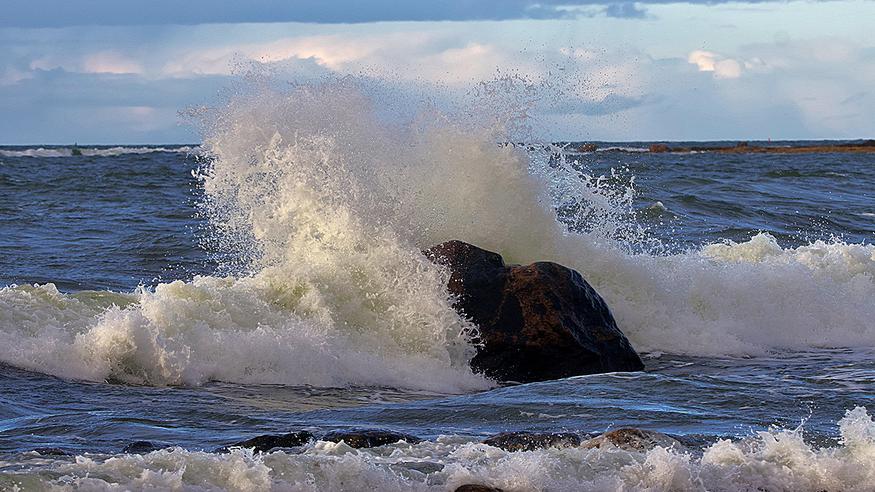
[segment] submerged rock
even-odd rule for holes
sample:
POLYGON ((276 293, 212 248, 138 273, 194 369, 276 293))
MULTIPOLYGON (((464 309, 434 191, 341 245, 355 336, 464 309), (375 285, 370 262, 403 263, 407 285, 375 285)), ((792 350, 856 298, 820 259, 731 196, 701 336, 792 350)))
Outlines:
POLYGON ((63 449, 54 447, 42 447, 30 450, 39 454, 43 456, 71 456, 74 454, 63 449))
POLYGON ((581 438, 578 434, 570 433, 538 433, 523 431, 519 432, 507 432, 498 434, 485 439, 482 443, 511 452, 524 451, 553 447, 558 448, 579 446, 581 443, 581 438))
POLYGON ((539 262, 528 265, 506 265, 500 255, 460 241, 449 241, 432 247, 424 252, 431 260, 447 266, 451 272, 448 289, 457 299, 455 308, 479 326, 477 353, 470 363, 473 369, 499 381, 531 382, 563 378, 578 375, 620 371, 638 371, 643 369, 643 363, 617 325, 605 302, 578 272, 555 263, 539 262))
POLYGON ((123 448, 122 453, 131 454, 145 454, 162 449, 164 448, 149 441, 136 441, 127 445, 123 448))
POLYGON ((581 446, 585 448, 600 448, 607 445, 611 445, 624 450, 642 452, 658 447, 679 449, 684 447, 679 441, 665 434, 654 431, 632 428, 620 428, 605 433, 582 443, 581 446))
POLYGON ((321 438, 320 440, 338 443, 342 441, 352 448, 370 448, 404 441, 410 444, 415 444, 422 441, 415 436, 408 434, 391 431, 374 429, 367 429, 365 430, 352 430, 336 431, 330 432, 321 438))
POLYGON ((477 484, 465 484, 456 488, 454 492, 503 492, 503 489, 498 488, 485 485, 477 484))
POLYGON ((314 439, 314 435, 307 431, 299 431, 281 435, 262 435, 217 449, 216 452, 223 453, 229 452, 230 448, 236 447, 253 449, 256 452, 267 452, 276 448, 289 448, 301 446, 314 439))

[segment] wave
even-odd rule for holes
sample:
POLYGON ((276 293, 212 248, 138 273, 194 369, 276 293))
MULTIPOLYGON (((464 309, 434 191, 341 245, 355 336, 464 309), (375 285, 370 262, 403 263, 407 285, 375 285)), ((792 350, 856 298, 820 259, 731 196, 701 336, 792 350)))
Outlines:
MULTIPOLYGON (((198 148, 189 146, 169 147, 153 147, 149 146, 133 147, 116 146, 107 148, 101 147, 75 147, 84 156, 116 156, 132 154, 146 154, 159 152, 168 153, 182 153, 186 154, 196 152, 198 148)), ((47 148, 39 147, 34 148, 0 149, 0 157, 48 157, 52 158, 61 157, 69 157, 73 156, 73 148, 53 147, 47 148)))
POLYGON ((435 441, 412 445, 402 443, 369 450, 355 450, 342 443, 319 442, 306 446, 301 454, 288 454, 280 451, 261 455, 238 449, 226 455, 172 448, 143 455, 79 456, 74 461, 33 458, 27 468, 18 466, 12 471, 0 472, 0 484, 18 484, 23 488, 73 487, 77 489, 272 490, 452 490, 464 484, 485 484, 505 490, 580 490, 587 491, 626 490, 678 490, 703 491, 768 490, 818 491, 823 490, 868 491, 875 481, 875 424, 863 406, 850 411, 838 422, 841 438, 834 447, 819 447, 804 441, 803 429, 763 431, 743 440, 720 440, 699 452, 682 449, 659 447, 641 452, 609 447, 596 449, 568 448, 509 453, 462 437, 444 436, 435 441))
POLYGON ((608 301, 621 327, 638 350, 696 355, 748 355, 816 347, 872 347, 875 340, 875 246, 821 241, 797 248, 781 248, 773 237, 762 233, 745 242, 712 244, 680 254, 664 254, 634 218, 635 187, 615 187, 612 179, 590 174, 560 156, 548 145, 526 149, 495 143, 521 140, 493 120, 458 117, 429 109, 401 124, 391 102, 375 98, 352 80, 300 86, 289 90, 262 89, 236 96, 210 117, 202 149, 206 163, 200 174, 206 197, 202 206, 215 234, 208 242, 238 260, 222 274, 163 284, 131 294, 93 293, 61 294, 51 285, 0 289, 1 361, 65 377, 151 384, 196 384, 211 380, 338 386, 356 384, 462 392, 491 385, 468 369, 476 327, 456 314, 445 287, 448 272, 424 259, 421 249, 449 239, 460 239, 500 253, 510 262, 556 261, 579 270, 608 301))

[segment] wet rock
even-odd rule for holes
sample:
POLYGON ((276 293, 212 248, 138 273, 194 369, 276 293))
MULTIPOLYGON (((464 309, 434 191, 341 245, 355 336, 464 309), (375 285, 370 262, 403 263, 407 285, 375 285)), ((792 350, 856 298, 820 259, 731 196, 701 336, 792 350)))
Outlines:
POLYGON ((454 492, 503 492, 502 489, 485 485, 475 484, 465 484, 456 488, 454 492))
POLYGON ((347 430, 330 432, 321 438, 320 440, 338 443, 342 441, 352 448, 370 448, 404 441, 410 444, 415 444, 421 442, 421 439, 408 434, 391 431, 375 429, 368 429, 366 430, 347 430))
POLYGON ((313 434, 307 431, 299 431, 281 435, 262 435, 224 447, 217 449, 216 452, 223 453, 229 452, 230 448, 236 447, 253 449, 256 452, 267 452, 276 448, 289 448, 301 446, 314 439, 313 434))
POLYGON ((665 434, 654 431, 632 428, 620 428, 605 433, 582 443, 580 447, 589 448, 600 448, 607 445, 611 445, 624 450, 641 452, 650 450, 656 447, 673 448, 680 449, 684 447, 679 441, 665 434))
POLYGON ((663 153, 670 152, 671 149, 665 144, 651 144, 649 147, 649 152, 654 153, 663 153))
POLYGON ((145 454, 165 448, 148 441, 136 441, 129 444, 123 448, 122 453, 131 454, 145 454))
POLYGON ((446 265, 452 271, 447 289, 458 298, 454 307, 479 326, 477 353, 470 363, 473 369, 499 381, 531 382, 563 378, 578 375, 620 371, 636 371, 644 369, 643 363, 617 325, 605 302, 578 272, 555 263, 539 262, 528 265, 506 265, 500 255, 460 241, 450 241, 435 246, 423 252, 433 261, 446 265))
POLYGON ((597 145, 592 143, 586 143, 578 147, 578 151, 581 152, 593 152, 597 151, 597 145))
POLYGON ((55 447, 42 447, 33 449, 32 452, 35 452, 43 456, 72 456, 73 454, 63 449, 55 447))
POLYGON ((490 437, 484 440, 482 443, 511 452, 524 451, 553 447, 558 448, 579 446, 581 443, 581 437, 573 433, 545 433, 523 432, 505 432, 490 437))

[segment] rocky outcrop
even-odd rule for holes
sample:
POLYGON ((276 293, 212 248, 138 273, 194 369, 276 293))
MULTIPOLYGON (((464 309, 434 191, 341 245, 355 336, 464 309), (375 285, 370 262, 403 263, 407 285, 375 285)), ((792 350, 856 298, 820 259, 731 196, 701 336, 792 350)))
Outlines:
MULTIPOLYGON (((317 438, 319 440, 337 443, 342 442, 353 448, 371 448, 403 441, 412 444, 418 443, 422 440, 410 434, 378 429, 364 429, 362 430, 342 430, 332 431, 317 438)), ((311 441, 317 440, 316 436, 308 431, 299 431, 280 435, 263 435, 216 449, 216 453, 227 453, 233 448, 244 448, 251 449, 256 452, 268 452, 275 449, 292 448, 303 446, 311 441)))
POLYGON ((310 441, 314 439, 314 435, 307 431, 299 431, 286 434, 278 435, 262 435, 217 449, 216 452, 225 453, 235 447, 251 449, 256 452, 268 452, 277 448, 290 448, 302 446, 310 441))
POLYGON ((368 429, 370 430, 347 430, 330 432, 321 438, 321 440, 338 443, 342 441, 349 446, 353 448, 368 448, 397 443, 401 441, 411 444, 416 444, 422 440, 413 435, 384 430, 368 429))
POLYGON ((680 449, 684 447, 679 441, 667 435, 654 431, 645 430, 636 428, 620 428, 605 433, 582 443, 580 447, 589 448, 601 448, 608 445, 629 451, 643 452, 658 447, 680 449))
POLYGON ((581 438, 578 434, 562 432, 554 433, 540 433, 521 431, 519 432, 507 432, 498 434, 490 437, 481 442, 485 444, 511 452, 524 451, 553 447, 554 448, 575 447, 581 445, 581 438))
POLYGON ((74 454, 64 449, 53 447, 41 447, 30 450, 43 456, 71 456, 74 454))
POLYGON ((131 454, 147 454, 151 452, 159 450, 165 448, 150 441, 136 441, 127 445, 123 448, 122 453, 131 454))
POLYGON ((552 262, 539 262, 528 265, 506 265, 500 255, 460 241, 449 241, 426 250, 425 254, 433 261, 447 266, 451 272, 448 289, 457 299, 455 308, 478 325, 477 353, 470 363, 473 369, 499 381, 531 382, 563 378, 578 375, 620 371, 636 371, 644 369, 643 363, 617 325, 605 302, 578 272, 552 262))

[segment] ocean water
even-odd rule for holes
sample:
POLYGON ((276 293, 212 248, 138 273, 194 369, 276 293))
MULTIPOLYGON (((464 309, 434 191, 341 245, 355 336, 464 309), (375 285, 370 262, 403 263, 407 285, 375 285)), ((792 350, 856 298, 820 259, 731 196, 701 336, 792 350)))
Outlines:
POLYGON ((203 116, 203 144, 183 146, 80 146, 81 156, 62 146, 0 147, 0 472, 0 490, 450 490, 469 482, 511 490, 875 490, 875 154, 650 154, 646 143, 601 142, 599 152, 579 153, 566 144, 506 145, 520 139, 505 126, 443 114, 392 120, 368 92, 346 82, 244 93, 203 116), (468 370, 470 322, 454 313, 444 287, 448 272, 423 258, 420 249, 448 239, 462 239, 501 253, 511 262, 554 260, 579 270, 608 302, 620 327, 646 360, 645 372, 606 374, 503 387, 468 370), (570 431, 593 435, 627 425, 674 435, 683 445, 645 450, 565 448, 511 453, 479 443, 485 436, 509 430, 570 431), (260 434, 362 428, 401 430, 426 440, 359 450, 321 440, 287 452, 213 454, 215 448, 260 434), (167 449, 141 455, 121 452, 127 444, 145 439, 167 449))

